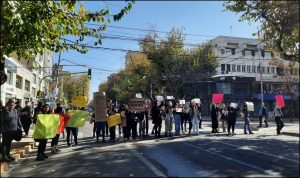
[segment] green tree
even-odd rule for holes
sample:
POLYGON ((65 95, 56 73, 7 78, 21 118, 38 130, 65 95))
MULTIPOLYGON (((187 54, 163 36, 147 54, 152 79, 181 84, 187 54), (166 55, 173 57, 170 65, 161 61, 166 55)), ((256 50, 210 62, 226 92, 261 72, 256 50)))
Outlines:
POLYGON ((261 29, 263 34, 263 38, 261 40, 267 44, 270 48, 279 53, 282 59, 286 60, 290 60, 299 61, 299 1, 256 1, 235 0, 225 1, 223 5, 227 11, 232 11, 237 13, 241 13, 240 22, 245 20, 250 22, 255 21, 259 21, 261 25, 261 29))

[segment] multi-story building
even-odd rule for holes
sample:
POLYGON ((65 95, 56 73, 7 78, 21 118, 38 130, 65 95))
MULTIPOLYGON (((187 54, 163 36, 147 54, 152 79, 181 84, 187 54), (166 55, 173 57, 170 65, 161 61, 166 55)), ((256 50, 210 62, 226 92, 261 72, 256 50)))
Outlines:
POLYGON ((16 56, 8 57, 4 54, 5 60, 5 72, 7 75, 7 81, 1 87, 1 100, 5 103, 11 98, 16 101, 20 101, 22 107, 26 101, 37 101, 36 98, 37 91, 39 90, 43 91, 47 95, 49 95, 48 91, 49 85, 51 78, 46 78, 40 83, 41 80, 46 76, 50 76, 52 72, 52 65, 53 61, 52 56, 52 52, 45 51, 43 55, 36 55, 34 60, 17 60, 16 56))
POLYGON ((289 76, 282 74, 279 67, 271 64, 270 61, 275 58, 280 58, 278 55, 268 50, 265 44, 256 39, 222 36, 211 39, 210 44, 219 64, 219 65, 216 69, 216 75, 212 77, 215 85, 213 87, 213 92, 223 93, 225 97, 225 102, 237 101, 241 103, 245 101, 253 101, 255 105, 255 113, 257 113, 260 106, 261 98, 261 80, 263 85, 263 102, 272 110, 275 103, 275 95, 281 94, 284 98, 288 110, 292 112, 291 110, 299 105, 299 63, 295 63, 293 74, 288 74, 289 76), (290 89, 286 89, 287 84, 291 86, 290 89))

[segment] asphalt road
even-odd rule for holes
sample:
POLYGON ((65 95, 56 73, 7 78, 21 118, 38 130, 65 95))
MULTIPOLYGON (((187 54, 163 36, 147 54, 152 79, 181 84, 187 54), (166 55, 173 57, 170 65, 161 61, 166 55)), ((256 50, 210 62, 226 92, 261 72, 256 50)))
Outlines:
MULTIPOLYGON (((115 143, 95 143, 95 139, 91 137, 92 135, 92 124, 86 123, 84 127, 79 130, 79 146, 75 147, 67 147, 63 138, 60 142, 60 146, 61 152, 57 154, 51 154, 49 148, 47 153, 49 157, 46 161, 40 162, 35 161, 35 152, 22 161, 12 166, 4 176, 15 177, 112 177, 155 177, 153 176, 165 177, 169 176, 176 177, 246 177, 250 176, 265 177, 299 177, 299 137, 268 135, 261 135, 257 134, 251 135, 238 134, 230 138, 224 134, 212 134, 207 131, 202 130, 200 135, 196 136, 192 136, 182 135, 178 137, 155 139, 151 136, 144 140, 133 142, 124 142, 120 140, 115 143)), ((204 123, 204 128, 209 126, 204 123)))

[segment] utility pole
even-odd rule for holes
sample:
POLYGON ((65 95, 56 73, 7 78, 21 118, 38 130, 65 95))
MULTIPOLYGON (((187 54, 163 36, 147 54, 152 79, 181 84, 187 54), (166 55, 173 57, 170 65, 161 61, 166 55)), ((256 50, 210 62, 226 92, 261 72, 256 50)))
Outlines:
MULTIPOLYGON (((59 64, 60 66, 61 56, 61 50, 59 53, 58 63, 57 66, 58 70, 57 68, 58 72, 57 70, 57 76, 55 76, 56 78, 55 91, 57 88, 57 95, 58 93, 58 81, 59 77, 58 79, 60 67, 59 64)), ((54 102, 56 102, 56 100, 54 97, 54 102)))
MULTIPOLYGON (((259 68, 260 72, 259 70, 260 74, 260 78, 261 90, 261 103, 262 105, 264 101, 263 94, 263 86, 262 71, 262 64, 260 54, 259 57, 259 68)), ((263 50, 261 48, 258 49, 263 50)))

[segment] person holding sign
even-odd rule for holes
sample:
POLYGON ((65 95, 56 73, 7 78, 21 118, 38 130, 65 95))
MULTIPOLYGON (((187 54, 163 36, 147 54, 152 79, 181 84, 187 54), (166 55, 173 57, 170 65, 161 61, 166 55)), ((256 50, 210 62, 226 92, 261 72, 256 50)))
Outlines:
MULTIPOLYGON (((49 157, 45 155, 45 151, 48 139, 46 138, 44 139, 35 139, 36 142, 39 142, 37 153, 36 161, 42 161, 49 157)), ((50 108, 48 104, 45 104, 42 108, 42 110, 40 111, 37 110, 35 114, 35 121, 37 120, 38 114, 50 114, 50 108)))
MULTIPOLYGON (((109 127, 110 136, 110 140, 111 142, 115 142, 116 136, 115 129, 116 131, 116 126, 111 126, 113 127, 109 127)), ((111 101, 108 106, 109 107, 107 111, 107 115, 110 116, 115 114, 115 112, 116 114, 114 105, 111 101)))
POLYGON ((155 138, 160 138, 161 136, 160 134, 161 130, 162 118, 161 120, 159 108, 156 103, 158 102, 155 101, 152 106, 152 108, 151 113, 154 126, 155 138))
POLYGON ((175 107, 174 120, 175 118, 175 135, 180 135, 180 128, 181 120, 182 108, 180 104, 178 102, 175 107))
POLYGON ((200 119, 200 113, 199 108, 200 110, 198 103, 192 102, 191 117, 192 115, 192 130, 193 128, 192 134, 194 135, 198 135, 199 133, 199 126, 198 128, 200 119))
POLYGON ((277 129, 277 135, 280 135, 280 133, 282 129, 284 126, 284 124, 282 120, 281 119, 283 114, 282 113, 281 108, 276 105, 274 109, 275 120, 277 128, 276 131, 277 129))
POLYGON ((228 136, 233 135, 231 136, 235 135, 234 131, 235 127, 235 125, 237 117, 237 112, 239 111, 239 107, 237 106, 235 109, 231 104, 228 109, 228 130, 227 128, 228 132, 228 136), (232 129, 232 134, 230 131, 231 127, 232 129))
POLYGON ((167 104, 166 114, 166 118, 165 122, 166 126, 165 125, 166 129, 165 132, 165 136, 169 136, 171 137, 173 136, 172 132, 172 128, 174 120, 174 112, 173 103, 170 99, 168 102, 167 100, 166 106, 167 104))
POLYGON ((249 134, 253 134, 253 133, 250 126, 249 119, 249 115, 248 110, 246 102, 243 106, 242 112, 244 115, 244 134, 248 134, 246 129, 248 129, 249 133, 249 134))
POLYGON ((219 108, 214 104, 212 104, 211 112, 212 126, 212 133, 218 133, 218 116, 219 108))

